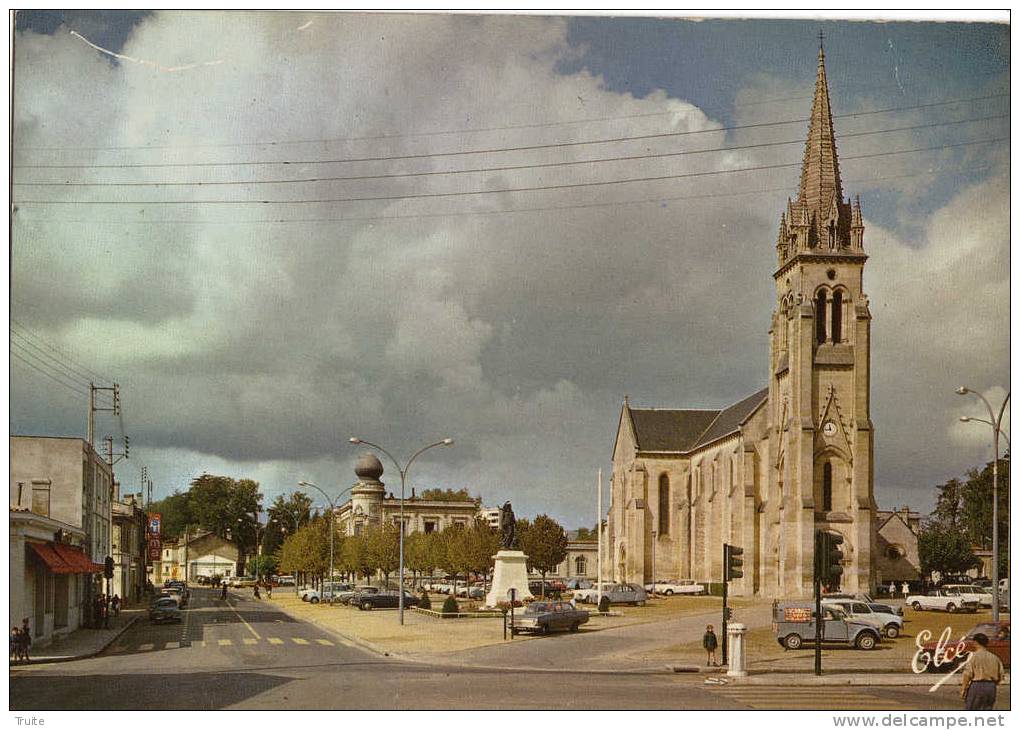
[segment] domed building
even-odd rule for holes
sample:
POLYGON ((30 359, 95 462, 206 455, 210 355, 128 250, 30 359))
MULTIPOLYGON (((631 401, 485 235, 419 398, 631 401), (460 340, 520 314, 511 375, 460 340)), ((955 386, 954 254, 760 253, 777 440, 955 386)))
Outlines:
MULTIPOLYGON (((348 535, 360 534, 367 525, 399 525, 401 505, 398 482, 395 489, 388 489, 382 479, 384 466, 373 452, 365 452, 358 458, 354 469, 357 480, 350 489, 350 500, 337 508, 337 520, 341 530, 348 535)), ((422 494, 430 498, 422 498, 415 487, 409 487, 404 499, 404 514, 405 534, 418 531, 428 533, 440 531, 451 525, 469 525, 480 513, 480 500, 472 498, 464 491, 425 489, 422 494)))

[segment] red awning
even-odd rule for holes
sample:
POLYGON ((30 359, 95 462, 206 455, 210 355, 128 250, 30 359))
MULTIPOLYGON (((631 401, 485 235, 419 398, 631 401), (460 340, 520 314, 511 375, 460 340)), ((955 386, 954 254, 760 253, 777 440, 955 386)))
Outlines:
POLYGON ((72 573, 102 573, 105 567, 101 564, 92 562, 82 549, 59 543, 53 545, 56 552, 64 562, 73 567, 72 573))
POLYGON ((28 544, 38 558, 42 560, 53 573, 58 574, 65 574, 80 572, 63 560, 57 552, 54 545, 49 543, 40 543, 30 542, 28 544))

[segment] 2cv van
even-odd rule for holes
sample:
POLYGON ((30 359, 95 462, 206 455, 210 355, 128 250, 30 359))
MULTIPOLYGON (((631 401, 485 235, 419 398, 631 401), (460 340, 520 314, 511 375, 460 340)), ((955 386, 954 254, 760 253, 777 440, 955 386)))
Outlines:
MULTIPOLYGON (((773 632, 779 644, 790 650, 796 650, 805 645, 813 646, 815 638, 814 602, 804 601, 778 602, 773 603, 773 632)), ((841 644, 853 646, 859 649, 868 650, 875 648, 881 640, 880 631, 875 627, 869 624, 848 619, 845 613, 836 606, 823 604, 824 628, 821 636, 823 644, 841 644)))

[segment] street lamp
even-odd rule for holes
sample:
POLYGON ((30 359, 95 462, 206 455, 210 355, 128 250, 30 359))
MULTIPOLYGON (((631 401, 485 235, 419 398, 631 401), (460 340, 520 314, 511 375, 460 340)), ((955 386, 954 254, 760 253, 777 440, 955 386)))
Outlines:
MULTIPOLYGON (((261 560, 260 562, 262 544, 259 540, 259 531, 262 526, 259 518, 260 510, 256 509, 253 513, 255 517, 256 554, 256 575, 255 573, 256 582, 258 582, 261 565, 261 560)), ((244 518, 238 518, 237 521, 240 525, 244 523, 244 518)))
POLYGON ((993 432, 994 454, 993 464, 992 527, 992 577, 993 581, 992 600, 992 614, 993 622, 998 622, 1000 614, 999 575, 998 507, 998 487, 999 436, 1003 436, 1009 444, 1009 439, 1001 431, 1001 426, 1006 406, 1010 398, 1010 393, 1006 394, 999 410, 998 417, 995 416, 992 406, 982 394, 966 387, 961 385, 955 392, 960 395, 972 394, 979 398, 986 406, 989 416, 988 420, 963 416, 959 419, 963 422, 968 422, 972 421, 984 423, 990 426, 993 432))
POLYGON ((404 534, 405 530, 404 515, 404 506, 406 479, 407 473, 411 465, 418 456, 430 449, 440 446, 452 446, 454 442, 453 438, 446 438, 434 443, 422 447, 411 456, 402 468, 399 463, 390 453, 380 446, 356 437, 350 437, 349 442, 356 445, 361 444, 374 448, 387 456, 398 469, 401 480, 399 550, 399 588, 398 592, 399 624, 404 625, 404 534))
POLYGON ((333 581, 334 563, 334 533, 335 529, 334 525, 336 505, 340 497, 353 489, 353 487, 342 490, 335 498, 330 498, 326 492, 313 483, 305 481, 300 481, 299 486, 316 489, 326 499, 330 506, 330 524, 329 528, 330 538, 330 562, 329 579, 331 586, 333 581))

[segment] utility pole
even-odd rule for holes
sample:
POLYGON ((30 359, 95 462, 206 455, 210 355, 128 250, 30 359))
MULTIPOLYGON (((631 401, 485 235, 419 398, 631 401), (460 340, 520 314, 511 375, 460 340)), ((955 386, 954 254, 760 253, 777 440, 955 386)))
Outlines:
POLYGON ((597 487, 598 491, 597 506, 598 551, 597 566, 597 581, 598 601, 596 605, 601 603, 603 587, 602 576, 603 569, 602 564, 603 542, 602 517, 602 469, 599 467, 598 474, 597 487))
POLYGON ((89 402, 87 426, 87 440, 90 446, 94 446, 94 435, 95 413, 101 411, 107 411, 111 412, 115 415, 120 415, 121 411, 119 384, 115 383, 112 387, 99 387, 90 381, 89 388, 89 402), (111 408, 100 408, 96 407, 95 394, 98 391, 111 391, 113 395, 113 403, 111 408))

